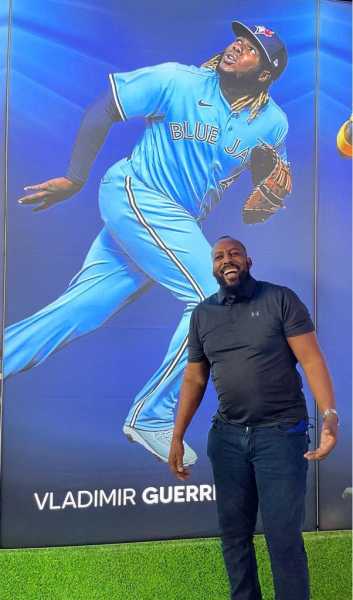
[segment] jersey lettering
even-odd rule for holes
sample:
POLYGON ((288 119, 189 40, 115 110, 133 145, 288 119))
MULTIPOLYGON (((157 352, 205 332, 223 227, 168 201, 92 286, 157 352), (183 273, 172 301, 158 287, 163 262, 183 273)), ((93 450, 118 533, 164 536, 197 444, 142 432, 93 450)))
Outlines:
POLYGON ((237 138, 232 145, 224 148, 225 152, 230 155, 234 158, 240 158, 241 160, 241 164, 244 164, 248 156, 250 148, 248 147, 238 152, 237 151, 241 142, 242 141, 238 138, 237 138))
POLYGON ((197 121, 193 127, 187 120, 183 122, 170 122, 169 124, 172 140, 195 140, 212 144, 216 144, 219 132, 219 128, 212 125, 197 121))

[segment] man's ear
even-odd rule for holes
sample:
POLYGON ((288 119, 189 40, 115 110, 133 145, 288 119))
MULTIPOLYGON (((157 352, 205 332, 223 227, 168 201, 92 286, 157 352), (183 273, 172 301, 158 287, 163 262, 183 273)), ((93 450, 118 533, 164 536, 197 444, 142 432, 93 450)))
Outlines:
POLYGON ((252 264, 252 259, 249 257, 247 257, 247 264, 249 269, 251 268, 253 263, 252 264))
POLYGON ((269 81, 271 78, 271 72, 268 70, 263 70, 260 74, 258 78, 259 81, 264 82, 269 81))

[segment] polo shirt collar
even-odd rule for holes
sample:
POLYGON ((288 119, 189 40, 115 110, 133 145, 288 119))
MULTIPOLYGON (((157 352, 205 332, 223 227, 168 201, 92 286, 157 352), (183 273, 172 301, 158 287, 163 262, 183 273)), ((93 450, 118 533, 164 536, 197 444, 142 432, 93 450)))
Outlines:
POLYGON ((227 298, 232 297, 236 299, 232 301, 236 301, 244 299, 250 299, 253 295, 255 291, 256 285, 256 280, 249 274, 247 278, 241 283, 237 289, 235 294, 230 294, 227 290, 223 288, 219 288, 217 295, 218 303, 220 304, 224 304, 227 298))

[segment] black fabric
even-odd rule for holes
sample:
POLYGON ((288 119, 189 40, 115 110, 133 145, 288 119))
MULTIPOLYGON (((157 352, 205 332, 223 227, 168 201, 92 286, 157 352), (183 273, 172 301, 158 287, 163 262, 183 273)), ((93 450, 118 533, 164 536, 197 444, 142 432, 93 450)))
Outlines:
POLYGON ((105 139, 112 124, 120 119, 116 106, 111 88, 107 92, 88 108, 82 120, 80 128, 77 135, 66 177, 77 183, 84 183, 88 177, 90 169, 105 139))
POLYGON ((246 298, 250 299, 253 295, 256 287, 256 280, 249 275, 245 280, 241 282, 236 292, 229 292, 224 288, 220 288, 217 295, 218 302, 224 304, 228 303, 230 298, 235 299, 229 303, 234 303, 234 301, 238 301, 242 299, 246 298))
POLYGON ((281 421, 293 422, 307 417, 305 398, 302 392, 302 380, 296 368, 297 361, 285 338, 312 332, 314 327, 307 309, 294 292, 288 288, 265 282, 255 280, 250 276, 238 291, 234 304, 227 304, 227 294, 221 290, 198 305, 192 313, 189 335, 189 362, 197 362, 207 359, 211 368, 211 374, 218 396, 220 404, 219 410, 221 415, 236 422, 251 424, 281 421))

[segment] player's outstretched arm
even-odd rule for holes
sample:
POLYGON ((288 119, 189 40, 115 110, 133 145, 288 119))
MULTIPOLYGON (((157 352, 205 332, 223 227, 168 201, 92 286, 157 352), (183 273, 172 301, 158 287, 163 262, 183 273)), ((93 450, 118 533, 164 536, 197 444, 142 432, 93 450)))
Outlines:
POLYGON ((78 132, 66 176, 54 178, 35 185, 28 185, 23 189, 28 193, 17 201, 22 205, 34 205, 33 211, 38 211, 46 209, 69 198, 81 190, 88 177, 92 165, 113 123, 122 119, 117 111, 111 88, 107 93, 96 101, 85 113, 78 132))
POLYGON ((70 180, 66 177, 58 177, 46 181, 39 184, 26 186, 23 191, 30 193, 18 199, 18 203, 22 205, 34 205, 33 211, 35 212, 46 209, 57 203, 62 201, 74 195, 82 188, 83 184, 77 183, 70 180))
POLYGON ((180 397, 178 411, 175 423, 168 463, 172 472, 178 479, 183 480, 187 479, 190 473, 188 469, 184 467, 183 462, 184 449, 183 440, 185 432, 201 402, 208 382, 210 369, 208 361, 206 360, 199 362, 189 362, 186 367, 180 393, 180 397))

